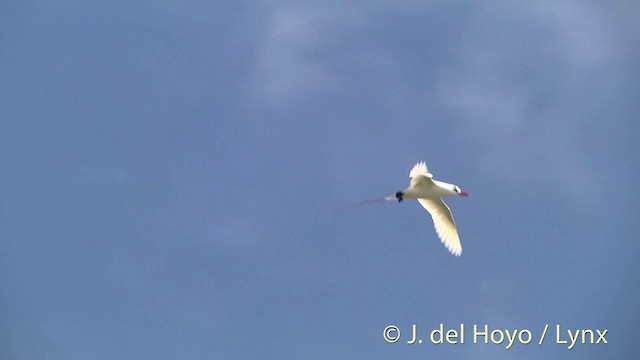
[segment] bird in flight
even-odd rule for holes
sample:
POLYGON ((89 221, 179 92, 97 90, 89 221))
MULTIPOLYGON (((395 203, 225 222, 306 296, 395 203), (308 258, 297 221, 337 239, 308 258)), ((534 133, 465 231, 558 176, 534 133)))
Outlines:
POLYGON ((441 241, 450 252, 456 256, 460 256, 462 252, 462 248, 453 216, 450 209, 441 198, 449 196, 460 196, 469 197, 468 193, 463 191, 456 185, 440 181, 434 180, 432 175, 428 169, 425 162, 418 162, 411 170, 409 175, 410 179, 410 186, 385 198, 386 200, 402 202, 405 199, 417 199, 420 204, 430 213, 434 224, 435 230, 441 241))

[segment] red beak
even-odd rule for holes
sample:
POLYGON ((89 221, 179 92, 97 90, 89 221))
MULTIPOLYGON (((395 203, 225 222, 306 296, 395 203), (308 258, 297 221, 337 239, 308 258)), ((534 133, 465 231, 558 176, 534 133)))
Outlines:
POLYGON ((461 196, 468 197, 470 196, 469 193, 465 192, 466 191, 461 191, 460 194, 461 196))

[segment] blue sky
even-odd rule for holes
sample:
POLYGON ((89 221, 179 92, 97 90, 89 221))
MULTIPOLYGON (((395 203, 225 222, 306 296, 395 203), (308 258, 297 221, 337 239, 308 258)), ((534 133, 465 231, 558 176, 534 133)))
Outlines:
POLYGON ((635 2, 513 2, 380 0, 372 1, 217 1, 4 2, 0 7, 0 337, 1 359, 257 359, 303 358, 592 359, 628 358, 637 353, 639 246, 633 220, 638 209, 636 143, 639 112, 640 10, 635 2), (342 204, 387 195, 407 186, 410 167, 424 159, 437 179, 456 183, 472 196, 448 200, 456 218, 464 250, 461 258, 452 257, 439 242, 427 215, 415 201, 341 209, 342 204), (535 341, 506 350, 501 345, 440 345, 407 345, 405 336, 413 323, 428 331, 443 322, 446 327, 486 325, 493 329, 529 329, 535 341), (608 329, 607 345, 577 345, 572 351, 548 338, 541 347, 535 343, 545 324, 572 329, 608 329), (382 339, 383 328, 393 323, 403 329, 402 341, 390 345, 382 339))

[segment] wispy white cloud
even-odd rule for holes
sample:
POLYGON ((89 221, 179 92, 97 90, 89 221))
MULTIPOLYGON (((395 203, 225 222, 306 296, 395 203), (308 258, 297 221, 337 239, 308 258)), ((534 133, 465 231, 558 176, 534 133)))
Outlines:
MULTIPOLYGON (((435 67, 424 70, 439 73, 435 96, 437 102, 454 113, 461 140, 477 147, 479 172, 515 184, 531 181, 557 187, 578 199, 586 199, 583 194, 596 188, 601 180, 590 160, 588 144, 584 140, 586 131, 595 120, 591 116, 594 96, 613 96, 618 79, 608 78, 608 70, 624 47, 612 40, 617 34, 611 20, 594 3, 541 1, 527 4, 495 3, 482 3, 460 20, 464 37, 447 44, 436 44, 434 49, 453 47, 455 56, 445 68, 435 67)), ((391 9, 402 12, 417 9, 427 12, 432 5, 408 1, 397 4, 386 1, 377 1, 365 7, 334 2, 318 4, 277 1, 268 3, 266 26, 258 48, 251 84, 257 99, 272 106, 288 106, 313 94, 337 91, 348 85, 349 79, 338 75, 331 66, 336 47, 346 35, 375 25, 375 13, 391 9)), ((402 70, 400 55, 385 50, 382 45, 364 52, 355 50, 349 53, 349 64, 360 64, 373 72, 386 73, 391 80, 402 70)), ((387 105, 406 118, 416 117, 417 104, 424 93, 417 93, 400 82, 390 81, 381 85, 380 93, 388 94, 387 105)))
POLYGON ((593 120, 587 116, 592 108, 586 88, 592 86, 607 87, 607 83, 615 80, 601 77, 602 70, 610 66, 616 54, 608 42, 610 36, 608 23, 597 15, 597 10, 581 2, 562 3, 548 1, 506 6, 481 11, 468 24, 475 36, 462 39, 456 45, 457 60, 441 74, 436 95, 440 103, 454 111, 464 139, 480 149, 480 171, 489 176, 518 183, 529 180, 558 186, 577 199, 585 199, 583 193, 594 189, 600 181, 589 158, 588 145, 583 142, 584 132, 593 120))
POLYGON ((341 80, 333 74, 323 60, 323 53, 341 34, 362 24, 363 18, 356 9, 344 5, 276 2, 270 4, 267 25, 258 50, 252 86, 258 99, 265 100, 272 105, 282 105, 294 102, 313 92, 324 92, 334 90, 341 86, 341 80))

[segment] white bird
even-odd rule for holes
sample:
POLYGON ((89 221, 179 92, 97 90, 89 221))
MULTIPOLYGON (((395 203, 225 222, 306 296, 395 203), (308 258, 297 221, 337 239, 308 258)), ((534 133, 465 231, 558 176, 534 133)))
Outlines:
POLYGON ((454 219, 450 209, 441 198, 449 196, 460 196, 469 197, 468 193, 463 191, 456 185, 434 180, 432 175, 428 170, 425 162, 418 162, 411 170, 409 175, 410 179, 410 186, 405 189, 385 198, 387 200, 397 200, 401 202, 405 199, 416 199, 431 215, 437 235, 448 250, 455 256, 460 256, 462 252, 462 248, 454 219))

